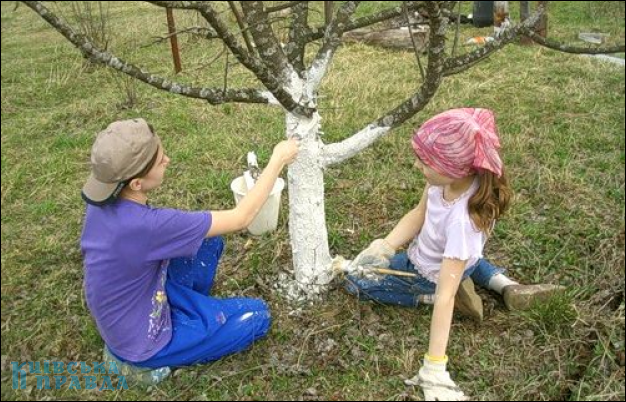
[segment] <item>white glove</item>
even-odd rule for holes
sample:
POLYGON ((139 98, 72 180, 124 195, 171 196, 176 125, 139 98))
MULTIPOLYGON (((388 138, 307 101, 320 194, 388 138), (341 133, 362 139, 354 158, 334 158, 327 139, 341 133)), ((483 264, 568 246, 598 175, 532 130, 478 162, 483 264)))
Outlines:
POLYGON ((442 362, 434 362, 429 360, 426 355, 422 368, 419 371, 418 375, 410 379, 405 381, 405 385, 416 386, 420 386, 424 393, 424 399, 427 401, 463 401, 470 400, 465 395, 450 377, 449 373, 446 369, 447 360, 442 362))
POLYGON ((395 255, 395 250, 388 242, 383 239, 376 239, 351 262, 350 267, 355 270, 359 267, 365 267, 388 268, 390 263, 390 259, 395 255))

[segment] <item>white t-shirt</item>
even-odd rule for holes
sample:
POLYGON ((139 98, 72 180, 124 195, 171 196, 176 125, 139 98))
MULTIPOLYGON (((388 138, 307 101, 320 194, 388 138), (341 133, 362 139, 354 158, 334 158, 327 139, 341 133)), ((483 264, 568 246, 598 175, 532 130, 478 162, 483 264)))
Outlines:
POLYGON ((487 238, 485 234, 477 229, 471 220, 468 209, 468 202, 471 197, 479 188, 479 182, 477 178, 467 191, 454 201, 450 202, 446 201, 443 196, 443 187, 431 186, 428 191, 427 206, 425 221, 421 231, 412 242, 408 250, 409 259, 415 266, 417 271, 424 277, 432 282, 437 283, 442 263, 444 258, 462 260, 467 260, 466 269, 472 267, 483 255, 483 251, 487 238))

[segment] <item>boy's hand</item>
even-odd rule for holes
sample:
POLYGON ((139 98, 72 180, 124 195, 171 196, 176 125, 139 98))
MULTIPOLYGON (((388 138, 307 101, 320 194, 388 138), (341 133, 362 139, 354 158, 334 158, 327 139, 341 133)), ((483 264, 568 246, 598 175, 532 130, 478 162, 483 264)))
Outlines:
POLYGON ((277 144, 273 150, 272 159, 275 159, 285 165, 288 165, 295 161, 299 152, 299 141, 293 138, 288 140, 283 141, 277 144))

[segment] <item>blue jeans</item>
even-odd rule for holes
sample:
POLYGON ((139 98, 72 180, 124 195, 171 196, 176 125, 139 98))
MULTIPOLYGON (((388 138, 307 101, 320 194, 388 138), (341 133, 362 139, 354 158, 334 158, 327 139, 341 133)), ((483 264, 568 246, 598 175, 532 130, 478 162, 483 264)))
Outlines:
MULTIPOLYGON (((373 280, 361 277, 348 276, 345 287, 348 292, 357 296, 362 300, 373 300, 384 304, 397 305, 408 307, 416 307, 419 303, 418 299, 420 295, 427 295, 434 294, 436 290, 436 284, 419 275, 414 265, 409 259, 407 253, 401 253, 394 256, 390 262, 390 269, 414 273, 416 277, 405 277, 390 275, 382 276, 380 280, 373 280)), ((471 277, 475 284, 486 288, 494 275, 503 273, 504 269, 493 266, 482 258, 474 265, 465 270, 463 278, 471 277)))
POLYGON ((224 356, 245 350, 253 343, 266 335, 270 327, 271 319, 268 307, 262 300, 247 298, 229 298, 221 299, 210 296, 219 261, 224 249, 223 237, 205 239, 194 259, 183 258, 170 260, 165 288, 171 309, 172 327, 172 339, 162 350, 146 361, 130 363, 136 366, 150 368, 191 366, 217 360, 224 356))

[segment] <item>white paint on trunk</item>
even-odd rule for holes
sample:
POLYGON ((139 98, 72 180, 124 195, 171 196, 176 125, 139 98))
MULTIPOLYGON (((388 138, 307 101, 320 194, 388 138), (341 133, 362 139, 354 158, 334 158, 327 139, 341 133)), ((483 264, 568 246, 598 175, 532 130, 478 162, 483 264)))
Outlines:
POLYGON ((330 255, 325 215, 324 190, 324 178, 321 160, 323 144, 319 136, 321 116, 316 112, 311 118, 288 114, 286 120, 288 138, 296 137, 301 139, 301 146, 297 161, 290 165, 288 174, 289 192, 289 219, 290 235, 296 281, 297 286, 302 294, 311 297, 326 291, 326 286, 332 279, 331 266, 332 260, 330 255))
POLYGON ((378 126, 374 124, 370 124, 362 130, 351 137, 339 143, 332 144, 325 146, 323 153, 323 160, 322 162, 324 167, 340 163, 352 157, 372 145, 375 141, 388 132, 389 132, 391 127, 387 126, 378 126))
POLYGON ((291 70, 288 76, 288 84, 285 89, 290 93, 293 99, 299 104, 311 107, 313 106, 312 101, 313 97, 309 96, 305 91, 304 81, 303 81, 295 70, 291 70))
MULTIPOLYGON (((334 275, 332 268, 333 260, 330 254, 326 221, 325 217, 324 168, 330 162, 337 163, 350 157, 365 149, 390 130, 390 127, 382 127, 372 124, 352 137, 340 143, 325 147, 320 137, 321 117, 317 111, 310 118, 290 113, 286 114, 286 130, 287 138, 297 137, 301 140, 300 150, 297 161, 290 165, 288 174, 289 194, 289 225, 295 277, 295 282, 284 283, 280 281, 280 287, 287 297, 293 300, 314 299, 326 290, 334 275)), ((306 81, 302 80, 295 71, 291 71, 290 77, 285 88, 292 96, 295 101, 312 108, 316 107, 316 92, 331 60, 331 52, 317 59, 308 72, 306 81)))

